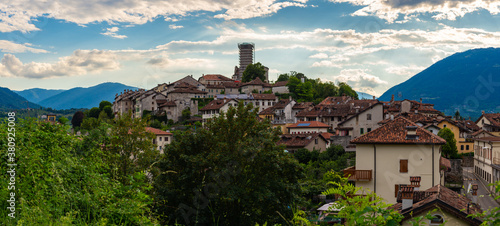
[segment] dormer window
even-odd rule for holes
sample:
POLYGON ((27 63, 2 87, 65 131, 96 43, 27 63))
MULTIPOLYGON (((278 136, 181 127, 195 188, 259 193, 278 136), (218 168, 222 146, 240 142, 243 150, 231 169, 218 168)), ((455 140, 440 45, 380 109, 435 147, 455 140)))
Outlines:
POLYGON ((416 132, 417 128, 417 126, 408 126, 406 127, 407 133, 406 139, 410 140, 414 140, 418 139, 418 136, 416 132))

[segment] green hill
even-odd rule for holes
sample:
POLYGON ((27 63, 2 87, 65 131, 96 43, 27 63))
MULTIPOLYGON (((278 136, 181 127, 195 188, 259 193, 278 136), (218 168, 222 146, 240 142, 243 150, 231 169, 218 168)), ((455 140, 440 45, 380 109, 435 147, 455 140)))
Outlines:
POLYGON ((27 106, 31 108, 39 108, 40 106, 36 104, 29 102, 27 104, 27 100, 21 96, 17 94, 8 88, 0 87, 0 108, 3 109, 7 110, 12 109, 20 109, 27 108, 27 106))
POLYGON ((85 108, 97 107, 102 100, 113 102, 116 94, 121 92, 125 89, 130 89, 134 90, 138 88, 134 87, 128 86, 118 83, 103 83, 98 85, 86 88, 82 88, 80 87, 67 90, 56 95, 50 97, 39 102, 39 104, 45 107, 49 107, 55 109, 85 108))
POLYGON ((448 115, 453 115, 458 109, 462 116, 479 116, 483 110, 486 112, 500 112, 500 48, 487 48, 485 49, 476 49, 454 54, 438 62, 404 82, 391 88, 382 95, 379 99, 383 101, 389 101, 394 94, 396 100, 409 99, 418 100, 422 98, 424 102, 435 104, 435 108, 443 112, 448 115))

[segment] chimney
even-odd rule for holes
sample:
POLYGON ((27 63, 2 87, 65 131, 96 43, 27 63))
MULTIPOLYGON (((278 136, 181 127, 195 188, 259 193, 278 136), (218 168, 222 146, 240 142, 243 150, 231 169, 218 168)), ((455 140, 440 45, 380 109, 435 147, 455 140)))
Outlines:
POLYGON ((394 100, 394 93, 391 98, 391 102, 395 101, 394 100))
POLYGON ((390 115, 390 119, 393 120, 394 120, 394 115, 390 115))
POLYGON ((477 200, 477 195, 478 185, 476 184, 472 184, 472 203, 478 204, 476 203, 478 203, 477 200))
POLYGON ((377 97, 373 96, 373 100, 377 99, 375 98, 377 97))
POLYGON ((422 98, 420 98, 420 103, 422 103, 422 98))
POLYGON ((412 208, 413 204, 413 194, 414 188, 411 186, 401 186, 400 190, 401 194, 402 204, 402 209, 400 210, 405 210, 409 208, 412 208))
POLYGON ((408 126, 406 127, 407 133, 406 139, 409 140, 414 140, 418 139, 418 137, 416 131, 418 126, 408 126))
POLYGON ((418 191, 420 186, 421 178, 420 176, 410 176, 410 180, 411 184, 414 188, 414 191, 418 191))
POLYGON ((483 116, 485 113, 483 109, 482 112, 483 116))
POLYGON ((291 94, 289 97, 290 102, 292 99, 291 94))
POLYGON ((415 110, 415 114, 418 114, 418 110, 415 110))

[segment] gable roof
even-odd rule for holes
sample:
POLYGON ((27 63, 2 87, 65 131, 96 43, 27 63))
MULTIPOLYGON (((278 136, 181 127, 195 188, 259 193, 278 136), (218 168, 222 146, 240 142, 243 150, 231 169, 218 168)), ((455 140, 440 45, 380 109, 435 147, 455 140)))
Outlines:
POLYGON ((287 127, 290 128, 329 128, 330 126, 324 123, 317 121, 300 121, 298 122, 293 124, 287 127))
POLYGON ((367 107, 363 109, 357 113, 349 117, 343 121, 338 124, 338 126, 340 126, 354 118, 359 115, 366 111, 373 109, 374 106, 378 105, 382 105, 382 109, 381 113, 383 113, 383 104, 378 102, 376 103, 375 104, 370 106, 371 107, 367 107))
POLYGON ((288 83, 288 81, 278 81, 280 82, 275 82, 277 83, 273 84, 273 88, 274 87, 286 86, 288 83))
POLYGON ((153 133, 156 135, 172 135, 172 133, 168 132, 158 129, 151 127, 145 127, 146 131, 153 133))
POLYGON ((482 129, 479 130, 471 134, 472 137, 474 137, 482 133, 485 133, 493 137, 496 135, 494 135, 489 132, 482 129))
POLYGON ((476 124, 480 121, 482 117, 484 117, 492 124, 489 124, 496 127, 500 127, 500 113, 484 113, 476 122, 476 124))
POLYGON ((277 142, 278 145, 282 144, 286 145, 287 148, 302 148, 308 145, 317 138, 320 138, 326 141, 325 138, 318 133, 308 133, 304 134, 284 134, 281 136, 281 140, 277 142))
POLYGON ((213 100, 202 108, 201 111, 210 110, 215 110, 219 109, 232 100, 236 102, 234 99, 216 99, 218 100, 213 100))
POLYGON ((260 100, 275 100, 276 98, 275 94, 264 94, 252 93, 251 96, 253 96, 253 99, 260 100))
MULTIPOLYGON (((394 204, 388 208, 393 209, 401 213, 404 217, 403 221, 409 220, 414 216, 430 211, 437 207, 472 225, 479 225, 483 222, 480 219, 468 217, 469 214, 482 213, 481 209, 476 205, 468 205, 472 202, 470 199, 451 190, 441 185, 437 185, 424 191, 414 191, 414 203, 412 207, 401 211, 402 203, 398 203, 394 204)), ((398 202, 400 201, 400 194, 398 194, 398 202)))
POLYGON ((385 124, 378 128, 359 137, 352 140, 351 141, 352 144, 445 144, 446 142, 444 139, 420 127, 416 124, 401 116, 392 121, 385 124), (416 127, 416 139, 407 139, 407 127, 416 127))
POLYGON ((213 80, 220 81, 233 81, 233 80, 222 75, 218 74, 206 74, 208 75, 203 75, 200 79, 202 78, 206 80, 215 81, 213 80))
POLYGON ((492 136, 494 137, 489 137, 473 138, 473 139, 478 141, 489 142, 500 142, 500 137, 492 136))
POLYGON ((175 89, 169 93, 184 93, 201 94, 207 94, 207 92, 199 90, 195 88, 177 88, 179 89, 175 89))

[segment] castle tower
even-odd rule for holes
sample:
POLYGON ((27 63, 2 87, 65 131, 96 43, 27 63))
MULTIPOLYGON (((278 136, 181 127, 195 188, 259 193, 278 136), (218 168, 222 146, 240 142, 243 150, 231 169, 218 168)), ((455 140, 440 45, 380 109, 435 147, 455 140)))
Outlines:
POLYGON ((238 44, 239 52, 239 59, 240 65, 238 69, 237 77, 234 79, 241 81, 243 73, 248 65, 254 63, 254 50, 255 46, 254 43, 248 43, 244 42, 246 43, 240 43, 238 44))

